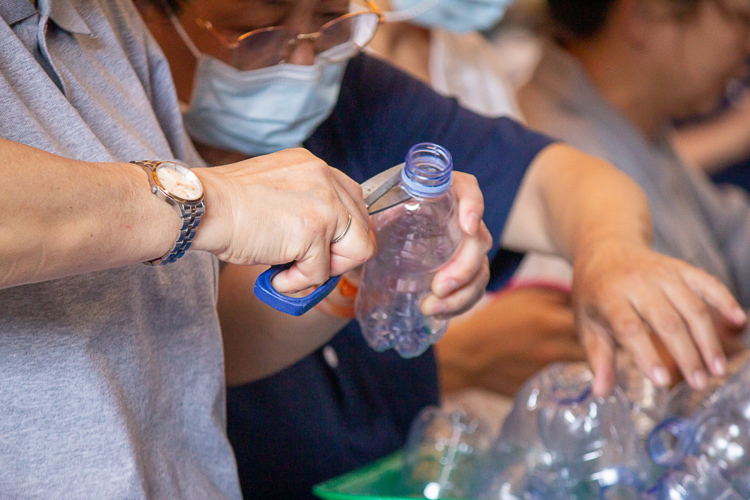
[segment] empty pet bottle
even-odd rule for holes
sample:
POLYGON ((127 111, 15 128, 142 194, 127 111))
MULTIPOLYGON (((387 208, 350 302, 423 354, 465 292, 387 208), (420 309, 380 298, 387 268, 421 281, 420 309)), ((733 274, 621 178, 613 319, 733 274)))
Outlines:
POLYGON ((635 498, 648 473, 648 461, 630 414, 629 404, 622 390, 617 386, 607 398, 597 397, 592 393, 593 375, 586 365, 557 363, 546 368, 530 379, 516 396, 513 409, 505 421, 502 430, 480 479, 479 498, 490 500, 598 500, 602 498, 635 498))
POLYGON ((677 468, 671 470, 643 497, 648 500, 742 500, 743 496, 736 492, 722 476, 716 468, 703 458, 687 457, 684 463, 677 468))
POLYGON ((420 309, 421 300, 430 293, 432 281, 436 271, 452 257, 461 242, 462 234, 458 224, 457 207, 450 190, 452 183, 452 159, 448 151, 436 144, 422 143, 414 146, 408 152, 402 173, 400 186, 413 198, 407 202, 372 216, 378 247, 377 255, 366 264, 362 284, 357 297, 355 311, 365 339, 374 350, 383 351, 393 348, 404 358, 416 357, 442 337, 447 327, 447 320, 423 315, 420 309))
POLYGON ((672 467, 678 466, 689 455, 701 457, 718 470, 739 494, 746 498, 750 498, 750 428, 750 364, 746 364, 696 408, 690 416, 685 418, 673 417, 662 422, 650 433, 648 440, 648 449, 652 458, 656 463, 672 467))
POLYGON ((449 412, 434 406, 429 406, 422 410, 411 426, 405 452, 405 463, 402 473, 401 484, 404 495, 410 497, 423 496, 428 499, 473 498, 481 465, 494 440, 494 436, 488 423, 482 419, 459 409, 449 412))

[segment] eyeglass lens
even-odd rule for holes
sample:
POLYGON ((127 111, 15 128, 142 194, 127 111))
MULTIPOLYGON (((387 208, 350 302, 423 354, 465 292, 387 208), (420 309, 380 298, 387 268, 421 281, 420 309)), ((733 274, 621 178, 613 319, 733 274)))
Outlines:
MULTIPOLYGON (((315 53, 323 60, 327 62, 339 62, 350 58, 357 54, 373 37, 378 26, 379 17, 376 13, 364 12, 345 16, 330 22, 321 28, 320 35, 314 42, 315 53)), ((239 40, 238 45, 234 52, 234 65, 241 70, 259 69, 277 64, 285 60, 290 54, 297 42, 297 31, 287 27, 277 27, 264 30, 259 30, 239 40)))

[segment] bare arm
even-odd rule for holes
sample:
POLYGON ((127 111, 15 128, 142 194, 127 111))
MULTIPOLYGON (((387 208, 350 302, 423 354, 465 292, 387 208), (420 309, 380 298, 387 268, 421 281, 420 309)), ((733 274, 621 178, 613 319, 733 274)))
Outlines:
POLYGON ((224 345, 226 382, 229 386, 239 385, 268 376, 298 361, 321 346, 350 321, 326 315, 314 309, 299 317, 290 316, 279 312, 258 300, 253 293, 254 281, 267 267, 228 265, 221 271, 218 308, 224 345))
POLYGON ((585 352, 578 340, 569 294, 563 291, 533 287, 523 287, 503 292, 489 299, 488 303, 467 314, 467 318, 457 317, 450 325, 444 337, 435 345, 442 390, 450 392, 472 387, 478 387, 512 397, 527 379, 550 363, 560 361, 573 362, 586 360, 585 352))
POLYGON ((745 315, 727 289, 717 279, 681 261, 650 251, 651 223, 646 197, 633 181, 607 163, 557 143, 542 151, 532 164, 517 198, 503 238, 503 243, 514 248, 527 248, 556 253, 568 259, 574 265, 573 304, 578 330, 596 378, 594 389, 597 394, 606 394, 614 384, 614 351, 618 345, 630 351, 641 368, 658 386, 669 385, 670 376, 650 337, 653 332, 664 344, 686 378, 696 388, 706 384, 706 369, 715 374, 722 373, 726 364, 711 315, 713 310, 732 324, 744 324, 745 315))
POLYGON ((693 165, 709 174, 716 173, 729 166, 750 156, 750 96, 746 95, 739 107, 730 109, 713 120, 681 128, 675 135, 674 144, 680 156, 693 165))
MULTIPOLYGON (((160 257, 172 247, 179 232, 179 219, 171 207, 151 194, 146 174, 140 167, 126 163, 93 163, 71 160, 0 138, 0 173, 5 181, 1 189, 6 211, 0 222, 0 287, 10 287, 80 273, 117 267, 160 257)), ((296 266, 276 278, 275 285, 281 291, 295 291, 323 282, 331 273, 340 274, 358 266, 374 252, 374 244, 369 235, 369 222, 358 184, 304 150, 296 149, 216 168, 194 170, 204 183, 206 212, 191 249, 213 252, 226 261, 241 264, 276 264, 295 261, 296 266), (332 248, 330 241, 345 228, 349 214, 353 217, 352 228, 344 241, 332 248)))
MULTIPOLYGON (((256 380, 287 367, 313 351, 326 342, 349 321, 328 316, 315 309, 300 317, 294 317, 279 312, 256 300, 252 290, 254 280, 263 269, 229 265, 222 271, 218 306, 224 343, 226 379, 228 385, 238 385, 256 380)), ((481 222, 484 207, 481 193, 475 179, 467 174, 455 173, 453 191, 458 203, 459 223, 465 234, 462 244, 455 256, 437 272, 432 284, 433 293, 423 300, 421 306, 423 313, 450 316, 463 312, 481 298, 489 278, 487 254, 492 242, 490 234, 481 222)))
POLYGON ((540 152, 529 168, 515 201, 501 240, 502 246, 523 250, 535 250, 561 256, 572 262, 575 255, 594 242, 611 239, 647 244, 651 242, 651 222, 647 199, 635 182, 605 161, 588 155, 563 144, 553 144, 540 152))
POLYGON ((0 288, 47 280, 73 274, 116 267, 159 257, 170 249, 178 232, 178 219, 170 207, 150 193, 147 177, 141 167, 125 163, 100 164, 71 160, 0 138, 0 170, 3 178, 2 197, 5 203, 4 217, 0 218, 0 288))

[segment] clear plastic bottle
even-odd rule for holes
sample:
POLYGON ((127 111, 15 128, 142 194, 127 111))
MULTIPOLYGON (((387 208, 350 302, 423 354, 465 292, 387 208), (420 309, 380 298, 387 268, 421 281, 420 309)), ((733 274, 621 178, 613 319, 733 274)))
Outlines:
POLYGON ((481 418, 458 409, 450 412, 434 406, 428 406, 422 410, 411 426, 406 446, 404 467, 401 476, 401 488, 404 496, 416 498, 422 496, 428 499, 450 499, 473 498, 478 479, 480 468, 495 438, 488 423, 481 418))
POLYGON ((393 347, 403 358, 417 357, 444 335, 448 320, 424 316, 420 310, 421 300, 430 292, 432 280, 437 270, 452 257, 461 242, 462 233, 458 224, 457 206, 451 192, 453 166, 450 152, 435 144, 421 143, 409 149, 401 177, 401 188, 407 191, 414 199, 373 216, 372 220, 376 233, 378 248, 377 255, 366 264, 362 283, 356 300, 355 311, 365 339, 372 348, 381 352, 393 347))
POLYGON ((663 421, 650 433, 647 443, 649 452, 654 462, 671 467, 679 466, 689 455, 700 457, 716 468, 738 493, 745 498, 750 498, 750 411, 750 364, 745 364, 722 385, 717 388, 707 397, 701 397, 698 404, 680 405, 687 408, 692 407, 696 408, 688 418, 672 417, 663 421))
POLYGON ((629 403, 621 388, 616 387, 607 398, 596 397, 592 392, 593 375, 584 363, 555 363, 535 375, 517 393, 512 411, 505 420, 500 436, 495 443, 479 480, 478 497, 487 500, 592 500, 624 498, 636 498, 649 472, 648 460, 630 415, 629 403))
POLYGON ((650 489, 644 497, 645 500, 742 500, 743 496, 736 492, 722 476, 716 468, 703 458, 687 457, 684 463, 677 468, 669 471, 654 487, 650 489))

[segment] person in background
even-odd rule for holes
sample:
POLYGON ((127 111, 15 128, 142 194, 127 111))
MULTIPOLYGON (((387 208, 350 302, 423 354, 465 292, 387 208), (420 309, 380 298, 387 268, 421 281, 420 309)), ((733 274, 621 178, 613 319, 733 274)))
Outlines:
MULTIPOLYGON (((0 3, 0 166, 4 215, 0 224, 0 399, 0 492, 6 498, 239 499, 240 493, 235 464, 224 427, 225 395, 222 348, 216 304, 218 257, 235 264, 298 262, 274 283, 286 292, 308 287, 357 266, 374 252, 360 186, 305 150, 292 150, 216 168, 188 168, 204 166, 185 134, 168 65, 130 1, 25 0, 0 3), (350 225, 340 244, 330 243, 350 225)), ((274 341, 294 344, 294 338, 278 338, 274 341)))
MULTIPOLYGON (((377 9, 370 4, 352 15, 348 1, 301 0, 293 2, 195 1, 175 14, 145 5, 143 14, 168 57, 185 110, 185 124, 207 157, 252 156, 298 141, 359 181, 402 160, 407 150, 415 142, 432 141, 449 148, 457 166, 476 175, 489 197, 484 218, 495 242, 514 248, 533 248, 568 255, 580 268, 574 301, 581 314, 583 329, 597 329, 592 340, 599 350, 592 358, 597 376, 596 392, 605 394, 613 383, 611 338, 621 335, 620 326, 643 342, 641 365, 661 383, 667 383, 659 360, 650 357, 646 324, 631 322, 639 316, 656 325, 654 330, 675 339, 676 356, 700 348, 712 373, 723 371, 723 357, 707 313, 693 311, 715 307, 730 321, 744 322, 742 311, 726 309, 731 301, 713 279, 679 262, 654 253, 648 247, 648 209, 634 184, 600 161, 531 132, 508 119, 489 119, 474 115, 375 58, 356 53, 377 28, 377 9), (684 317, 683 328, 662 330, 662 317, 684 317), (643 289, 620 288, 634 278, 644 283, 643 289)), ((309 498, 312 484, 356 467, 401 447, 410 421, 424 405, 437 402, 437 380, 431 352, 416 360, 400 360, 394 353, 376 354, 365 345, 355 324, 333 307, 298 319, 284 316, 259 304, 250 291, 252 279, 262 269, 244 268, 232 283, 222 279, 219 304, 227 305, 221 316, 227 358, 228 404, 228 430, 237 458, 244 493, 247 498, 309 498), (250 384, 264 363, 245 340, 247 330, 272 338, 279 332, 342 329, 327 346, 281 373, 250 384)), ((460 295, 476 293, 459 282, 437 284, 460 295)), ((422 309, 435 314, 435 301, 425 302, 422 309)), ((482 237, 466 240, 470 246, 482 245, 482 237)), ((467 235, 482 233, 477 224, 467 235)), ((700 360, 688 373, 704 367, 700 360)))
POLYGON ((706 116, 699 116, 678 122, 675 137, 675 147, 678 154, 690 165, 707 173, 717 185, 732 184, 750 191, 750 129, 750 93, 747 88, 748 81, 747 76, 732 82, 728 87, 725 98, 718 109, 714 110, 706 116))
MULTIPOLYGON (((548 40, 540 62, 530 82, 519 91, 519 104, 530 126, 608 160, 639 183, 648 196, 654 219, 654 249, 688 261, 719 277, 736 295, 745 309, 750 305, 750 204, 746 194, 736 190, 718 190, 703 173, 694 171, 675 154, 671 138, 673 120, 706 112, 716 107, 730 79, 745 74, 750 30, 750 3, 746 0, 610 0, 592 1, 549 0, 550 13, 557 25, 556 36, 548 40)), ((717 321, 727 347, 740 348, 742 343, 734 326, 726 327, 717 321)), ((521 279, 550 279, 550 275, 532 261, 521 273, 521 279)), ((569 277, 560 286, 570 285, 569 277)))
MULTIPOLYGON (((674 145, 677 152, 688 164, 712 176, 719 174, 725 169, 738 164, 750 157, 750 93, 744 88, 741 95, 727 103, 722 103, 719 109, 711 111, 707 117, 695 117, 684 124, 680 124, 674 136, 674 145)), ((744 187, 748 189, 750 182, 745 182, 744 187)))
MULTIPOLYGON (((540 46, 536 36, 525 30, 517 30, 500 42, 488 40, 482 33, 496 25, 515 3, 507 0, 480 2, 469 0, 378 0, 385 11, 386 23, 379 29, 370 46, 374 53, 429 84, 442 95, 454 97, 468 109, 487 116, 509 116, 522 121, 515 94, 518 87, 530 74, 540 55, 540 46)), ((585 360, 585 353, 578 339, 570 299, 570 288, 550 279, 543 281, 512 280, 502 291, 489 293, 478 307, 452 322, 444 337, 435 347, 441 385, 444 393, 457 395, 464 404, 473 400, 473 391, 464 396, 459 394, 462 390, 478 388, 511 398, 526 380, 549 363, 560 361, 572 362, 585 360)), ((480 399, 492 412, 509 403, 480 392, 480 399)), ((548 271, 567 276, 569 266, 550 258, 545 261, 548 271)), ((534 11, 536 6, 527 4, 521 8, 534 11)))
MULTIPOLYGON (((6 212, 0 226, 0 343, 3 397, 0 490, 5 496, 50 498, 240 498, 234 455, 226 438, 224 364, 217 308, 218 255, 228 265, 222 281, 243 265, 295 263, 273 282, 280 291, 295 292, 361 265, 375 251, 360 185, 308 152, 297 148, 209 169, 197 155, 184 130, 171 75, 162 54, 130 1, 43 0, 0 4, 0 163, 6 212)), ((466 251, 446 275, 466 285, 456 297, 448 291, 433 302, 446 303, 444 313, 470 306, 486 284, 487 229, 481 227, 482 201, 480 189, 465 176, 457 178, 456 191, 462 219, 475 219, 466 251)), ((248 339, 264 373, 271 373, 317 348, 325 331, 276 331, 274 336, 248 339)))
POLYGON ((476 2, 469 0, 377 0, 384 12, 386 22, 380 28, 370 46, 374 55, 384 58, 399 68, 433 87, 440 94, 458 99, 463 107, 487 116, 509 116, 521 118, 515 97, 517 86, 530 71, 538 57, 538 49, 531 34, 515 37, 507 52, 513 51, 513 57, 500 57, 500 48, 481 33, 495 26, 513 4, 513 0, 495 0, 487 2, 476 2))

